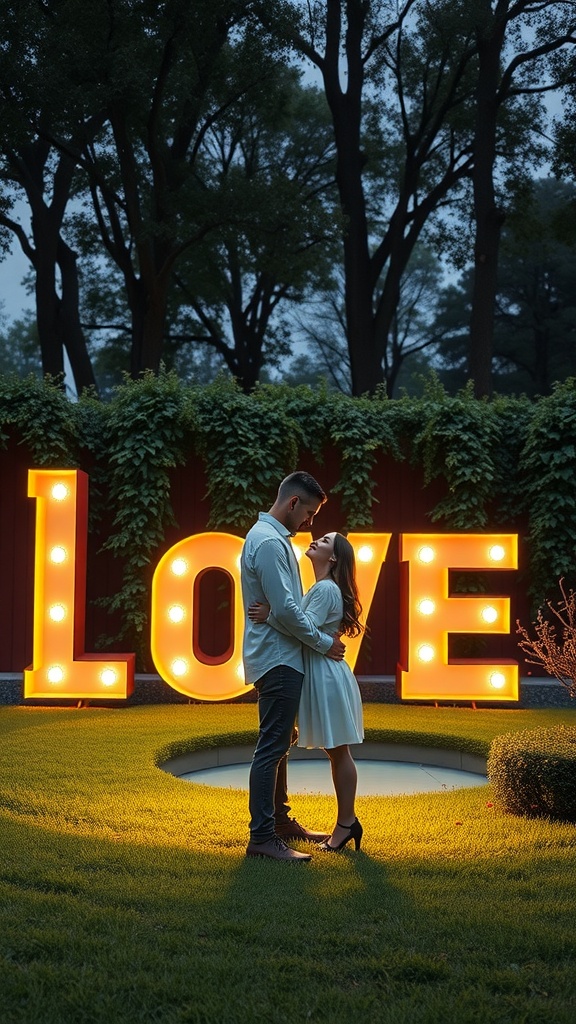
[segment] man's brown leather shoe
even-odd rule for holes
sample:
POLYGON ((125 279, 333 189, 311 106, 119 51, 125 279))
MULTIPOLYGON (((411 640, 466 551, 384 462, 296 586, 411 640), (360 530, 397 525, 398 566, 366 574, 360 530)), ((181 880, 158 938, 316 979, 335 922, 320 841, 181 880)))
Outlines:
POLYGON ((246 851, 246 856, 259 857, 266 857, 281 861, 302 862, 311 860, 311 854, 301 853, 290 849, 278 836, 274 836, 273 838, 263 843, 256 843, 251 841, 248 845, 246 851))
POLYGON ((330 833, 308 831, 294 818, 290 818, 286 823, 275 823, 275 834, 285 841, 290 840, 302 840, 316 843, 324 841, 330 837, 330 833))

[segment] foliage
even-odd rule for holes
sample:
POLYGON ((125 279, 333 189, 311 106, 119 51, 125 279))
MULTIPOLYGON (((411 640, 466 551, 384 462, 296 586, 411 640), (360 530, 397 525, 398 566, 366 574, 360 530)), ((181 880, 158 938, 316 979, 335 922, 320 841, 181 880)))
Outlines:
MULTIPOLYGON (((573 285, 576 266, 575 188, 548 178, 532 181, 516 196, 503 229, 499 258, 494 329, 493 376, 495 389, 502 394, 526 394, 533 397, 549 394, 554 381, 565 379, 576 371, 573 337, 576 326, 576 310, 573 285)), ((440 364, 439 375, 452 391, 466 381, 472 280, 472 274, 468 270, 458 281, 447 286, 441 291, 433 331, 438 340, 436 349, 440 364)))
POLYGON ((495 797, 508 812, 531 817, 543 816, 553 819, 576 822, 576 726, 560 725, 554 728, 526 730, 496 737, 492 742, 487 767, 489 777, 494 787, 495 797))
POLYGON ((534 405, 519 465, 525 502, 529 511, 530 589, 537 600, 558 578, 567 575, 569 579, 576 560, 576 378, 572 378, 556 386, 550 396, 542 399, 534 405))
POLYGON ((20 377, 27 377, 30 373, 40 377, 42 373, 38 349, 38 332, 32 315, 28 312, 8 325, 4 324, 2 315, 0 313, 0 373, 16 374, 20 377))
POLYGON ((331 392, 321 384, 316 390, 304 385, 296 388, 271 386, 259 389, 255 396, 258 403, 265 402, 270 416, 279 401, 296 437, 301 451, 311 451, 315 459, 321 463, 326 448, 335 448, 340 454, 340 477, 332 491, 341 495, 348 529, 355 529, 372 524, 373 491, 376 483, 373 472, 378 452, 387 452, 400 461, 404 456, 399 438, 394 404, 387 402, 384 389, 377 390, 373 398, 352 399, 337 392, 331 392))
POLYGON ((524 397, 517 398, 495 397, 490 404, 485 406, 494 418, 498 428, 496 447, 492 454, 495 462, 495 487, 496 506, 494 510, 494 518, 497 523, 514 522, 520 513, 525 514, 530 512, 530 496, 526 493, 519 470, 519 464, 531 420, 534 414, 534 404, 524 397))
POLYGON ((208 479, 208 494, 211 499, 211 511, 208 525, 213 528, 226 526, 242 530, 247 530, 263 505, 271 503, 279 482, 292 468, 296 460, 297 446, 292 425, 281 409, 276 408, 274 416, 270 416, 267 409, 243 394, 235 383, 221 377, 215 383, 195 392, 195 404, 199 428, 198 448, 205 461, 208 479))
POLYGON ((342 452, 341 477, 333 491, 342 494, 344 505, 348 510, 347 526, 355 529, 371 525, 373 521, 371 507, 374 501, 373 492, 376 482, 372 474, 378 451, 388 451, 399 461, 402 457, 401 448, 394 427, 394 416, 387 414, 389 407, 383 387, 372 399, 365 398, 352 402, 340 395, 335 404, 330 434, 330 442, 342 452))
POLYGON ((488 503, 493 499, 496 479, 496 451, 503 440, 491 405, 476 401, 470 385, 454 399, 449 399, 441 387, 434 385, 428 389, 427 415, 420 431, 414 439, 414 450, 422 462, 427 483, 442 473, 448 482, 448 494, 436 507, 431 514, 432 521, 444 520, 456 529, 485 528, 488 518, 488 503))
POLYGON ((86 393, 79 402, 70 402, 55 381, 0 375, 0 445, 11 436, 29 447, 33 465, 87 468, 91 479, 91 527, 106 530, 103 544, 122 565, 123 580, 120 592, 105 599, 107 608, 122 611, 123 635, 133 649, 143 652, 151 569, 164 542, 166 527, 174 521, 170 495, 171 471, 195 455, 203 461, 207 484, 207 527, 244 533, 262 508, 270 507, 281 477, 311 459, 320 464, 328 450, 338 454, 341 471, 333 489, 340 496, 348 529, 369 528, 373 521, 376 459, 384 454, 422 466, 423 484, 437 478, 445 481, 446 493, 428 514, 441 528, 464 530, 528 527, 529 576, 532 594, 540 603, 576 559, 576 380, 568 381, 538 403, 505 398, 480 403, 466 390, 451 398, 436 381, 430 381, 422 398, 386 399, 380 391, 372 398, 356 399, 321 388, 261 385, 248 397, 234 381, 221 377, 209 386, 183 386, 174 374, 163 372, 118 386, 107 404, 86 393))
POLYGON ((5 442, 7 438, 6 428, 14 432, 21 443, 27 445, 37 466, 75 467, 79 464, 78 437, 74 416, 74 410, 68 401, 59 382, 49 377, 42 379, 33 374, 23 379, 15 375, 0 375, 0 443, 5 442))
MULTIPOLYGON (((220 209, 230 208, 232 222, 217 226, 178 263, 176 300, 180 303, 178 319, 169 332, 177 347, 212 348, 248 393, 261 378, 263 366, 276 367, 289 352, 289 326, 284 309, 298 304, 314 288, 323 289, 330 277, 338 251, 335 235, 338 226, 332 197, 334 175, 331 130, 326 102, 318 90, 300 85, 298 72, 281 61, 262 62, 261 80, 206 133, 206 154, 203 170, 205 191, 218 191, 220 209)), ((239 61, 241 81, 245 72, 241 54, 239 61)))
POLYGON ((509 380, 508 390, 523 391, 531 395, 549 395, 553 381, 563 380, 576 372, 574 353, 574 337, 576 329, 576 301, 573 284, 576 273, 576 224, 574 220, 576 205, 576 188, 547 177, 532 183, 528 193, 512 212, 504 231, 500 258, 494 355, 497 367, 503 371, 499 375, 503 385, 509 380))
POLYGON ((571 588, 567 593, 562 578, 559 585, 563 600, 555 604, 548 600, 547 605, 556 621, 544 617, 542 609, 538 610, 537 619, 534 624, 536 637, 531 637, 526 628, 519 623, 517 631, 523 639, 519 641, 519 647, 531 657, 525 659, 527 663, 542 666, 548 674, 555 677, 569 690, 570 696, 576 696, 576 592, 571 588), (561 635, 556 632, 560 623, 561 635))
POLYGON ((301 5, 296 3, 259 4, 261 18, 270 31, 318 68, 332 116, 337 162, 336 177, 344 227, 341 233, 344 278, 346 334, 354 395, 371 393, 386 380, 390 394, 402 360, 403 334, 398 330, 399 298, 411 259, 427 225, 441 206, 454 200, 470 168, 471 85, 468 71, 474 52, 468 37, 447 5, 377 3, 354 0, 347 3, 301 5))
POLYGON ((189 414, 186 404, 186 395, 175 375, 162 373, 157 377, 148 372, 135 382, 128 381, 118 392, 116 401, 111 404, 107 425, 109 485, 108 500, 114 510, 113 531, 103 546, 123 561, 123 582, 121 590, 105 603, 110 611, 121 610, 123 626, 118 639, 129 636, 142 662, 145 649, 143 635, 147 618, 147 608, 150 582, 147 571, 154 555, 164 538, 165 526, 173 521, 170 499, 169 469, 185 461, 184 436, 189 414))
MULTIPOLYGON (((461 227, 469 212, 471 176, 496 233, 525 172, 549 157, 548 118, 540 92, 570 100, 573 3, 481 2, 361 0, 303 3, 298 0, 173 0, 161 3, 139 0, 48 0, 0 0, 4 44, 0 50, 0 252, 11 234, 33 269, 43 371, 59 375, 67 352, 77 388, 110 386, 110 375, 127 368, 135 379, 144 367, 157 372, 161 361, 191 375, 203 369, 200 354, 208 349, 249 391, 288 351, 290 337, 302 337, 286 311, 300 308, 300 320, 325 351, 332 353, 334 330, 326 330, 326 315, 342 328, 348 357, 338 367, 356 395, 371 393, 384 379, 392 396, 404 362, 436 341, 430 325, 435 280, 447 258, 469 264, 477 252, 476 276, 485 262, 487 248, 461 227), (306 84, 303 68, 312 64, 323 88, 306 84), (492 202, 494 166, 500 195, 492 202), (309 316, 311 295, 320 315, 309 316), (31 216, 18 215, 23 202, 31 216)), ((569 105, 557 164, 571 175, 569 105)), ((491 326, 492 292, 484 286, 479 304, 491 326)), ((574 325, 560 316, 563 343, 574 325)))

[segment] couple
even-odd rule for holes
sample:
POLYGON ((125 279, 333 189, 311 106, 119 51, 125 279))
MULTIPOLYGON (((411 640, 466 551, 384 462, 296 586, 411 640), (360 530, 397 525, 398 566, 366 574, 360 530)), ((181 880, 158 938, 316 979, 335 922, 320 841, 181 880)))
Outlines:
POLYGON ((299 568, 289 539, 298 531, 311 529, 314 519, 327 497, 317 481, 307 472, 295 472, 281 482, 277 497, 269 513, 262 513, 247 535, 241 558, 242 591, 246 618, 243 653, 246 684, 253 684, 258 694, 259 733, 251 767, 249 784, 250 838, 246 855, 293 861, 309 861, 312 856, 289 849, 284 840, 302 839, 321 843, 319 849, 331 852, 341 850, 352 838, 358 850, 363 832, 354 810, 357 776, 348 745, 363 740, 362 707, 357 681, 343 660, 345 648, 338 635, 356 636, 361 630, 353 548, 343 535, 332 532, 311 543, 306 553, 313 565, 317 581, 303 599, 299 568), (288 816, 286 769, 287 754, 294 737, 294 723, 298 713, 299 747, 323 747, 329 756, 337 801, 337 822, 331 834, 310 832, 288 816))

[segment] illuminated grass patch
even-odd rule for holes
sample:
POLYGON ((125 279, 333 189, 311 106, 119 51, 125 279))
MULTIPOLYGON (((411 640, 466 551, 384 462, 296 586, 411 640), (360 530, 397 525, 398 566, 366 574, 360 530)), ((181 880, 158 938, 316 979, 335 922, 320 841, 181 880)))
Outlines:
MULTIPOLYGON (((244 859, 247 830, 246 793, 193 786, 166 775, 156 765, 168 752, 231 742, 252 743, 256 726, 255 706, 189 705, 106 710, 0 708, 0 1021, 46 1024, 70 1021, 182 1024, 313 1021, 340 1024, 361 1020, 397 1024, 461 1022, 571 1022, 574 1014, 573 946, 575 826, 507 816, 494 806, 489 787, 407 797, 364 797, 357 806, 366 831, 361 854, 315 855, 311 865, 283 865, 244 859)), ((576 721, 574 711, 482 711, 366 705, 366 724, 370 740, 387 743, 391 737, 483 753, 496 733, 576 721)), ((334 808, 330 797, 298 796, 292 811, 313 828, 331 827, 334 808)))

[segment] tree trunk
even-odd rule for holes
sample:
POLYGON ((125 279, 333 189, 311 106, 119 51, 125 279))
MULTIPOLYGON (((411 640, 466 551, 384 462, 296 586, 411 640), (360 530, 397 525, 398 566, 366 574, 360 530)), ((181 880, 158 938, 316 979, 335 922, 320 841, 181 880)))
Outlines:
POLYGON ((340 81, 342 4, 334 0, 327 8, 326 54, 323 70, 324 85, 333 120, 337 155, 336 179, 345 226, 343 239, 345 282, 345 309, 353 395, 358 396, 372 391, 384 380, 382 364, 374 345, 373 297, 368 227, 362 175, 365 161, 361 143, 362 95, 364 75, 361 54, 366 12, 366 4, 347 3, 346 55, 348 64, 347 87, 344 93, 340 81))
POLYGON ((15 181, 25 190, 32 214, 31 221, 32 243, 28 254, 35 272, 36 315, 43 373, 57 376, 64 375, 64 347, 67 350, 78 394, 84 387, 96 385, 84 335, 80 325, 78 280, 75 255, 61 238, 62 223, 69 198, 75 163, 68 155, 60 154, 52 176, 52 190, 49 204, 45 196, 45 182, 46 170, 52 151, 48 143, 37 140, 11 156, 10 163, 15 181), (57 293, 57 272, 58 267, 60 271, 62 296, 57 293))
POLYGON ((138 368, 138 373, 150 369, 155 375, 159 372, 164 350, 164 342, 167 310, 168 294, 167 285, 157 280, 147 290, 147 303, 142 320, 142 337, 138 348, 140 355, 140 364, 138 368))
POLYGON ((64 351, 62 337, 59 325, 59 300, 56 290, 55 281, 56 259, 45 249, 41 252, 36 251, 35 278, 36 319, 41 353, 42 373, 53 377, 64 376, 64 351))
POLYGON ((79 293, 76 255, 61 238, 58 247, 58 264, 60 269, 62 297, 59 308, 59 323, 62 340, 66 350, 70 364, 77 394, 80 395, 85 388, 98 389, 80 320, 79 305, 79 293))
POLYGON ((491 22, 488 32, 482 33, 478 43, 479 65, 476 99, 476 123, 474 145, 473 187, 475 220, 474 273, 469 348, 469 375, 474 384, 474 394, 478 399, 492 394, 492 367, 495 305, 497 290, 498 257, 501 233, 505 217, 503 212, 497 208, 494 181, 494 168, 496 157, 498 102, 497 96, 500 77, 500 60, 504 39, 506 22, 491 22))
POLYGON ((549 338, 549 332, 544 324, 537 324, 534 329, 534 377, 536 394, 540 396, 545 396, 551 393, 550 381, 549 358, 550 351, 549 338))

